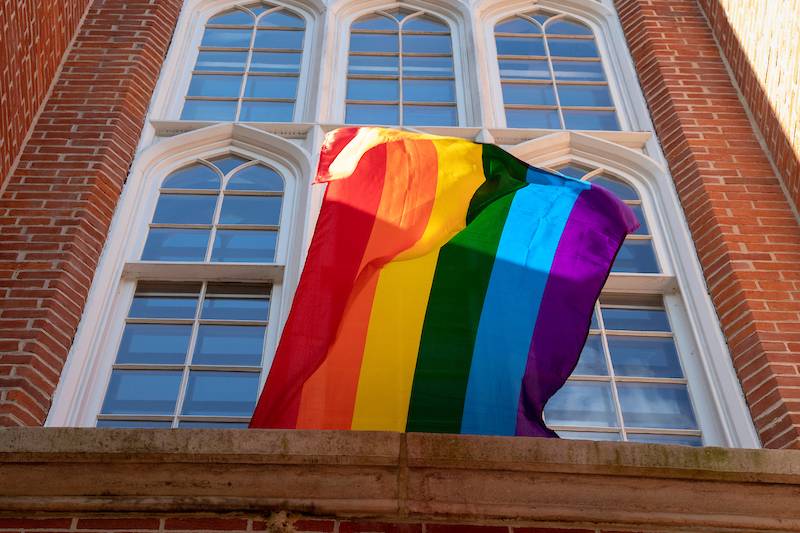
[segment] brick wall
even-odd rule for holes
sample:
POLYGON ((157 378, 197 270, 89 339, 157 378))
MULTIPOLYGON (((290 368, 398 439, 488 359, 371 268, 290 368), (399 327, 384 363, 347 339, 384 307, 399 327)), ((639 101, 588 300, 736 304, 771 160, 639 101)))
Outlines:
POLYGON ((62 57, 90 0, 53 1, 49 0, 0 0, 0 110, 0 184, 4 180, 22 145, 36 113, 46 95, 62 57))
POLYGON ((795 205, 800 207, 800 82, 800 33, 797 28, 800 17, 800 3, 787 0, 699 0, 734 75, 795 205), (765 20, 769 25, 769 30, 765 31, 765 20))
POLYGON ((710 293, 714 303, 762 443, 771 448, 800 448, 800 246, 800 227, 747 118, 697 0, 616 0, 616 5, 650 111, 691 230, 710 293))
POLYGON ((181 0, 95 0, 91 5, 50 95, 23 151, 17 169, 8 177, 7 186, 0 196, 0 316, 0 425, 42 425, 78 323, 118 198, 142 130, 147 107, 179 13, 181 0))

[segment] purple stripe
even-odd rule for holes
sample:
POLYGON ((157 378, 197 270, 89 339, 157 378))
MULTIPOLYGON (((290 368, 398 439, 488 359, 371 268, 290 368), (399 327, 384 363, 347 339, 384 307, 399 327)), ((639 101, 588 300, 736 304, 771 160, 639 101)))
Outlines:
POLYGON ((546 402, 564 383, 575 367, 588 334, 594 305, 607 278, 614 259, 626 235, 639 226, 631 209, 603 188, 594 185, 580 194, 571 212, 559 242, 544 291, 529 350, 517 411, 516 435, 554 437, 555 433, 544 425, 542 414, 546 402))

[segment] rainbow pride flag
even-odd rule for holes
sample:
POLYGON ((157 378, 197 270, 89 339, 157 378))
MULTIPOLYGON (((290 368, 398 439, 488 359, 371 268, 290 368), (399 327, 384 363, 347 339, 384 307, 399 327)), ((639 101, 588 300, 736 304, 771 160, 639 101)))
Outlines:
POLYGON ((542 421, 543 407, 574 369, 589 329, 593 307, 625 235, 638 227, 633 211, 601 187, 526 165, 496 146, 458 139, 369 127, 339 129, 328 134, 322 150, 316 182, 328 185, 296 295, 264 388, 252 418, 251 427, 374 430, 504 435, 556 436, 542 421))

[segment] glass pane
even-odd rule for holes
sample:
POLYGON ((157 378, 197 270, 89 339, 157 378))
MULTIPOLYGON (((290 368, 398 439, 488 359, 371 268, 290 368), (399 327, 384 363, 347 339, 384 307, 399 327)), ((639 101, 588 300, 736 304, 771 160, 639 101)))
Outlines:
POLYGON ((564 425, 598 427, 616 427, 616 416, 611 394, 610 384, 606 382, 590 382, 568 381, 548 402, 545 408, 546 421, 550 425, 564 425))
POLYGON ((101 410, 102 414, 138 414, 171 415, 174 411, 182 375, 182 371, 130 370, 114 370, 111 377, 103 406, 101 410))
POLYGON ((239 119, 246 122, 291 122, 293 119, 294 107, 294 103, 290 102, 243 102, 239 119))
POLYGON ((597 317, 597 313, 595 310, 592 315, 591 320, 590 329, 599 329, 599 325, 597 317))
POLYGON ((185 360, 192 328, 191 325, 157 324, 126 324, 124 332, 117 356, 117 363, 122 364, 183 364, 185 360))
POLYGON ((566 431, 560 429, 557 433, 561 438, 573 440, 582 440, 605 441, 621 441, 621 435, 618 433, 596 432, 566 431))
POLYGON ((647 225, 647 221, 645 216, 641 205, 630 205, 631 208, 640 224, 639 228, 633 233, 636 235, 645 235, 649 234, 649 229, 647 225))
POLYGON ((397 125, 399 122, 399 111, 397 105, 378 105, 348 104, 346 107, 346 113, 345 122, 348 124, 379 125, 397 125))
POLYGON ((153 218, 153 223, 176 224, 211 224, 218 195, 160 194, 153 218))
POLYGON ((299 73, 301 61, 301 53, 263 52, 254 52, 249 69, 252 72, 269 72, 292 73, 299 73))
POLYGON ((563 113, 567 129, 584 130, 602 130, 615 131, 620 129, 618 120, 614 111, 585 111, 565 110, 563 113))
POLYGON ((638 434, 629 434, 627 435, 628 441, 644 443, 654 443, 689 446, 698 447, 703 445, 701 437, 697 436, 675 435, 638 434))
POLYGON ((214 244, 211 260, 217 262, 261 262, 268 263, 274 260, 277 237, 277 231, 239 230, 218 230, 214 244))
POLYGON ((357 34, 353 33, 350 38, 350 52, 388 52, 397 53, 399 49, 399 36, 396 34, 357 34))
POLYGON ((347 98, 353 100, 386 101, 395 101, 399 100, 399 84, 397 80, 372 79, 349 79, 347 85, 347 98))
POLYGON ((594 40, 563 39, 550 38, 548 42, 551 56, 572 57, 599 57, 599 53, 594 40))
POLYGON ((230 121, 234 120, 236 111, 237 101, 209 101, 187 100, 181 114, 180 120, 226 121, 230 121))
POLYGON ((673 338, 655 338, 616 336, 610 335, 607 338, 613 366, 616 375, 642 377, 679 378, 683 376, 673 338))
POLYGON ((405 18, 415 13, 416 12, 405 8, 401 7, 398 8, 386 10, 386 13, 391 16, 396 20, 401 21, 405 18))
POLYGON ((205 32, 200 46, 232 48, 249 48, 252 33, 252 29, 217 29, 207 28, 205 32))
POLYGON ((607 367, 601 339, 600 335, 589 335, 581 353, 580 358, 576 367, 572 373, 574 375, 608 375, 607 367))
POLYGON ((219 177, 214 171, 205 165, 195 164, 172 173, 166 178, 162 184, 162 188, 208 189, 219 189, 219 177))
POLYGON ((562 19, 549 23, 546 28, 546 32, 551 35, 593 35, 592 30, 582 24, 562 19))
POLYGON ((435 102, 455 102, 455 85, 453 80, 404 80, 403 85, 403 95, 404 101, 435 102))
POLYGON ((506 79, 551 79, 550 71, 546 61, 538 60, 521 60, 499 59, 500 77, 506 79))
POLYGON ((580 179, 586 174, 592 170, 587 168, 586 168, 575 165, 568 165, 563 167, 558 168, 558 172, 562 174, 576 179, 580 179))
POLYGON ((413 35, 403 34, 403 53, 451 53, 452 51, 450 35, 413 35))
POLYGON ((249 161, 248 160, 237 156, 232 155, 228 155, 223 157, 211 160, 214 165, 221 170, 223 174, 226 174, 235 168, 249 161))
POLYGON ((151 228, 146 241, 142 255, 142 260, 179 261, 204 261, 210 230, 201 229, 151 228))
POLYGON ((506 109, 506 114, 507 126, 511 128, 529 128, 560 129, 561 127, 559 117, 556 110, 539 110, 517 109, 506 109))
POLYGON ((192 77, 188 91, 188 96, 236 97, 240 95, 242 76, 226 75, 215 75, 195 74, 192 77))
POLYGON ((403 71, 405 75, 412 76, 453 76, 454 72, 452 57, 432 57, 404 56, 403 61, 403 71))
POLYGON ((539 56, 545 56, 546 54, 543 39, 541 38, 502 37, 496 37, 497 55, 504 55, 539 56))
POLYGON ((403 23, 403 31, 417 31, 426 32, 449 31, 447 24, 430 16, 420 15, 407 20, 403 23))
POLYGON ((250 5, 246 7, 251 11, 257 16, 264 12, 269 8, 275 7, 273 5, 269 4, 265 4, 260 4, 250 5))
POLYGON ((544 25, 548 19, 549 20, 552 16, 552 14, 541 13, 530 17, 537 21, 541 24, 544 25))
POLYGON ((349 73, 356 74, 393 75, 397 75, 399 67, 399 60, 398 56, 375 56, 351 55, 349 58, 349 73))
POLYGON ((197 62, 194 70, 221 71, 244 71, 247 56, 247 52, 223 52, 199 51, 197 62))
POLYGON ((237 172, 227 183, 226 190, 268 191, 273 191, 277 192, 283 190, 283 180, 279 174, 270 168, 260 165, 255 165, 245 168, 237 172))
POLYGON ((406 105, 403 109, 404 117, 403 121, 405 125, 414 126, 422 126, 426 125, 439 126, 456 126, 458 122, 457 110, 455 106, 430 106, 406 105))
POLYGON ((198 298, 195 297, 138 296, 134 297, 128 316, 135 318, 194 318, 198 298))
POLYGON ((634 309, 602 307, 602 311, 605 329, 644 331, 652 331, 667 332, 671 331, 669 321, 665 310, 661 309, 634 309))
POLYGON ((294 99, 296 96, 298 78, 293 76, 288 77, 280 76, 249 76, 245 88, 244 97, 283 98, 294 99))
POLYGON ((638 200, 639 198, 635 189, 622 181, 614 178, 603 176, 598 176, 591 179, 591 182, 599 185, 607 189, 623 200, 638 200))
POLYGON ((625 424, 629 427, 685 429, 698 429, 686 386, 678 384, 654 384, 618 383, 619 398, 625 424))
POLYGON ((354 30, 360 29, 373 30, 397 30, 398 26, 397 22, 385 16, 378 14, 372 14, 361 18, 354 22, 352 26, 354 30))
POLYGON ((623 244, 612 267, 612 272, 645 273, 658 273, 659 269, 652 243, 650 240, 632 240, 628 239, 623 244))
POLYGON ((305 24, 302 18, 285 10, 279 10, 268 14, 259 19, 257 23, 259 27, 279 27, 304 28, 305 24))
POLYGON ((189 415, 224 416, 250 416, 255 406, 259 373, 191 371, 190 374, 182 414, 189 415))
POLYGON ((246 25, 252 25, 254 21, 252 15, 243 11, 235 9, 230 10, 215 16, 209 19, 208 24, 246 25))
POLYGON ((207 297, 203 303, 202 314, 203 319, 247 320, 267 320, 269 311, 269 300, 251 298, 247 299, 239 298, 227 298, 207 297))
POLYGON ((171 428, 172 423, 168 421, 146 421, 124 420, 98 420, 96 426, 98 428, 124 428, 147 429, 167 429, 171 428))
POLYGON ((248 429, 248 422, 216 422, 194 421, 180 421, 177 428, 188 429, 248 429))
POLYGON ((495 30, 496 32, 505 33, 533 33, 537 34, 542 32, 541 28, 528 20, 518 17, 514 17, 504 21, 496 25, 495 30))
POLYGON ((278 225, 280 221, 281 203, 282 197, 236 196, 226 195, 223 202, 220 218, 220 224, 241 224, 264 225, 278 225))
POLYGON ((504 104, 546 105, 555 105, 556 101, 552 85, 508 83, 503 83, 502 85, 504 104))
POLYGON ((233 365, 256 366, 260 365, 262 356, 265 328, 261 326, 207 325, 201 325, 199 328, 192 363, 200 365, 233 365))
POLYGON ((304 31, 274 30, 257 30, 254 44, 254 48, 282 49, 289 50, 301 50, 303 46, 304 31))
POLYGON ((576 61, 553 61, 553 67, 557 81, 606 81, 601 62, 597 61, 592 62, 576 61))
POLYGON ((613 106, 613 102, 607 86, 591 86, 559 85, 558 87, 560 102, 562 106, 577 106, 600 107, 606 106, 609 107, 613 106))

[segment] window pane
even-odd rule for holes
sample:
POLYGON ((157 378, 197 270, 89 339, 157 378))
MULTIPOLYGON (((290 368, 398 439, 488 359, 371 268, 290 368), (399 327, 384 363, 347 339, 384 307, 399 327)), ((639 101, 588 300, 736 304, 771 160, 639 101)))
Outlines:
POLYGON ((455 88, 453 80, 404 80, 403 85, 403 93, 404 101, 435 102, 455 102, 455 88))
POLYGON ((201 229, 151 228, 146 241, 142 255, 142 260, 179 261, 204 261, 210 230, 201 229))
POLYGON ((279 10, 268 14, 259 19, 258 24, 259 27, 279 27, 304 28, 304 22, 302 18, 285 10, 279 10))
POLYGON ((506 109, 507 126, 513 128, 532 128, 555 129, 560 129, 561 126, 558 114, 556 110, 539 110, 517 109, 506 109))
POLYGON ((419 15, 421 16, 416 16, 404 22, 403 27, 403 31, 415 31, 426 32, 449 31, 448 25, 441 21, 425 15, 419 15))
POLYGON ((369 79, 349 79, 347 85, 347 98, 353 100, 388 101, 395 101, 399 100, 399 84, 397 80, 369 79))
POLYGON ((226 195, 223 202, 220 218, 220 224, 241 224, 264 225, 278 225, 280 221, 281 203, 282 197, 236 196, 226 195))
POLYGON ((586 130, 604 130, 615 131, 620 129, 615 111, 585 111, 565 110, 563 113, 567 129, 586 130))
POLYGON ((301 50, 303 46, 304 31, 270 30, 257 30, 254 44, 254 48, 282 49, 289 50, 301 50))
POLYGON ((220 71, 244 71, 247 56, 247 52, 228 52, 203 51, 199 52, 195 70, 220 71))
POLYGON ((274 98, 283 98, 294 99, 296 96, 298 78, 293 76, 288 77, 280 76, 249 76, 246 84, 244 96, 249 97, 274 98))
POLYGON ((518 17, 514 17, 498 24, 495 28, 495 32, 508 33, 532 33, 537 34, 542 33, 542 29, 533 23, 525 19, 518 17))
POLYGON ((537 38, 501 37, 496 37, 496 44, 498 55, 542 56, 546 55, 543 38, 537 38))
POLYGON ((456 106, 428 106, 406 105, 403 109, 404 117, 403 121, 405 125, 414 126, 432 125, 439 126, 456 126, 458 121, 456 106))
POLYGON ((602 64, 598 61, 591 62, 575 61, 553 61, 553 67, 557 81, 605 81, 605 76, 603 71, 602 64))
POLYGON ((632 240, 628 239, 623 244, 612 267, 612 272, 645 273, 659 273, 659 269, 652 243, 650 240, 632 240))
POLYGON ((249 102, 242 102, 241 112, 239 117, 241 121, 260 122, 291 122, 293 118, 294 106, 292 102, 249 102))
POLYGON ((640 224, 639 228, 633 233, 636 235, 645 235, 649 234, 649 229, 647 225, 647 221, 645 216, 641 205, 630 205, 631 208, 640 224))
POLYGON ((205 32, 200 46, 234 48, 249 48, 252 32, 250 29, 217 29, 207 28, 205 32))
POLYGON ((171 415, 174 411, 182 375, 182 371, 128 370, 114 370, 111 377, 107 392, 101 412, 105 414, 138 414, 171 415))
POLYGON ((248 320, 267 320, 269 311, 269 299, 258 299, 226 298, 208 297, 203 302, 202 315, 202 319, 248 320))
POLYGON ((591 179, 591 182, 599 185, 607 189, 623 200, 638 200, 639 198, 635 189, 629 185, 617 179, 604 176, 599 176, 591 179))
POLYGON ((673 338, 665 338, 628 337, 609 335, 608 342, 613 366, 616 374, 622 376, 673 378, 682 378, 683 376, 673 338))
POLYGON ((550 38, 548 42, 551 56, 574 57, 599 57, 599 53, 594 40, 563 39, 550 38))
POLYGON ((98 428, 125 428, 148 429, 170 429, 173 423, 166 421, 147 421, 125 420, 98 420, 96 426, 98 428))
POLYGON ((621 441, 621 436, 619 433, 601 432, 593 432, 569 431, 559 430, 557 433, 561 438, 573 440, 582 440, 605 441, 621 441))
POLYGON ((234 365, 257 366, 261 363, 265 330, 264 326, 212 325, 201 325, 199 328, 192 363, 200 365, 234 365))
POLYGON ((652 331, 667 332, 671 331, 669 321, 665 310, 661 309, 641 309, 619 308, 602 307, 602 313, 604 321, 604 325, 606 329, 643 331, 652 331))
POLYGON ((454 72, 452 57, 430 57, 404 56, 403 61, 403 71, 406 76, 453 76, 454 72))
POLYGON ((176 224, 211 224, 217 199, 217 195, 160 194, 153 218, 153 223, 176 224))
POLYGON ((606 382, 590 382, 568 381, 548 402, 545 408, 546 421, 550 425, 564 425, 598 427, 616 427, 616 416, 611 394, 610 384, 606 382))
POLYGON ((576 179, 580 179, 586 174, 592 170, 575 165, 567 165, 558 169, 558 172, 562 174, 576 179))
POLYGON ((605 106, 609 107, 613 106, 613 102, 607 86, 582 86, 558 85, 560 103, 564 106, 578 106, 601 107, 605 106))
POLYGON ((251 72, 270 72, 293 73, 299 73, 301 61, 301 53, 259 52, 254 52, 249 69, 251 72))
POLYGON ((252 25, 254 21, 252 15, 243 11, 236 9, 231 10, 215 16, 208 20, 208 24, 244 25, 252 25))
POLYGON ((208 101, 186 100, 180 119, 185 120, 225 121, 234 121, 237 105, 236 101, 208 101))
POLYGON ((399 60, 398 56, 375 56, 351 55, 349 58, 349 73, 356 74, 393 75, 397 75, 399 67, 399 60))
POLYGON ((403 34, 403 53, 452 53, 451 38, 449 35, 413 35, 403 34))
POLYGON ((194 318, 197 302, 197 297, 178 297, 156 296, 135 296, 128 315, 133 318, 194 318))
POLYGON ((546 32, 551 35, 593 35, 591 29, 579 23, 561 19, 548 24, 546 28, 546 32))
POLYGON ((124 364, 183 364, 185 360, 192 328, 190 325, 156 324, 126 324, 123 336, 117 356, 117 363, 124 364))
POLYGON ((279 174, 273 170, 262 165, 254 165, 245 168, 237 172, 228 182, 226 190, 268 191, 283 191, 283 180, 279 174))
POLYGON ((214 171, 205 165, 195 164, 172 173, 166 178, 162 184, 162 188, 208 189, 219 189, 219 177, 214 171))
POLYGON ((399 123, 399 113, 397 105, 378 105, 348 104, 346 107, 346 116, 345 121, 347 124, 380 125, 395 125, 399 123))
POLYGON ((701 437, 697 436, 673 435, 639 434, 629 434, 627 436, 628 440, 632 442, 649 443, 655 443, 677 445, 699 447, 703 445, 701 437))
POLYGON ((397 22, 385 16, 378 14, 372 14, 363 17, 354 22, 351 29, 382 30, 397 30, 398 26, 397 22))
POLYGON ((390 52, 397 53, 399 49, 399 36, 396 34, 351 34, 350 43, 350 52, 390 52))
POLYGON ((226 174, 235 168, 249 161, 248 160, 234 155, 228 155, 230 156, 225 156, 211 160, 212 163, 224 174, 226 174))
POLYGON ((546 61, 536 60, 521 60, 501 59, 499 62, 500 74, 501 78, 520 79, 545 79, 549 80, 551 77, 549 68, 546 61))
POLYGON ((259 373, 191 371, 190 374, 182 414, 189 415, 224 416, 250 416, 255 405, 259 373))
POLYGON ((602 341, 600 335, 589 335, 581 353, 580 358, 576 367, 572 374, 575 375, 608 375, 607 367, 603 350, 602 341))
POLYGON ((551 85, 508 83, 502 83, 503 96, 505 104, 547 105, 555 105, 556 103, 554 92, 551 85))
POLYGON ((219 230, 216 235, 211 260, 217 262, 259 262, 268 263, 274 261, 277 232, 273 231, 241 230, 219 230))
POLYGON ((630 427, 686 429, 698 429, 686 386, 678 384, 654 384, 618 383, 619 398, 625 424, 630 427))
POLYGON ((217 422, 195 421, 180 421, 177 428, 186 429, 248 429, 248 422, 217 422))

